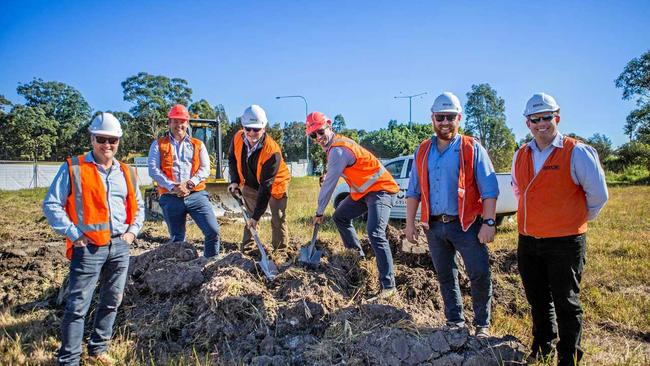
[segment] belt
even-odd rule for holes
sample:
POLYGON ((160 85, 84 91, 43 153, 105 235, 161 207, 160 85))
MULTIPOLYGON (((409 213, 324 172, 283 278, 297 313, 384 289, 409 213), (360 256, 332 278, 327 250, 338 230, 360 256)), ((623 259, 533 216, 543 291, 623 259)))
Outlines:
POLYGON ((112 235, 111 238, 112 239, 120 238, 123 234, 114 234, 116 235, 112 235))
POLYGON ((436 221, 447 223, 455 221, 459 219, 459 215, 448 215, 442 214, 444 215, 432 215, 428 218, 431 222, 436 221))

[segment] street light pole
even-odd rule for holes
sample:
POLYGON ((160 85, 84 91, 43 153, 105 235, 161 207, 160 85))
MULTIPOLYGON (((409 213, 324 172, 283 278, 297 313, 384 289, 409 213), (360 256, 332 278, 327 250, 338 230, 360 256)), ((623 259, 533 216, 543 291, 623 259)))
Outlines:
MULTIPOLYGON (((301 98, 303 101, 305 105, 305 118, 307 118, 308 114, 308 105, 307 101, 305 97, 301 95, 291 95, 289 96, 278 96, 274 97, 277 99, 290 98, 301 98)), ((309 155, 309 136, 306 136, 306 154, 307 166, 309 166, 309 160, 310 162, 309 155)))
POLYGON ((409 129, 411 129, 412 123, 412 98, 419 96, 421 96, 427 94, 427 92, 423 92, 418 94, 405 96, 396 96, 393 98, 397 99, 404 98, 408 98, 409 100, 409 129))

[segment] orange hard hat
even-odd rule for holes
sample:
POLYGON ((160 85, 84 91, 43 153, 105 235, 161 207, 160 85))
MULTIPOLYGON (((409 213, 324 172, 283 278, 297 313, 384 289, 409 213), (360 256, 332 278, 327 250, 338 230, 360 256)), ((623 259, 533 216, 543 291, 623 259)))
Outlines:
POLYGON ((190 116, 188 111, 186 107, 180 104, 178 104, 173 106, 170 110, 168 114, 168 118, 173 119, 189 120, 190 116))
POLYGON ((306 123, 306 136, 322 128, 327 124, 331 125, 332 122, 331 119, 321 112, 312 112, 307 116, 306 123))

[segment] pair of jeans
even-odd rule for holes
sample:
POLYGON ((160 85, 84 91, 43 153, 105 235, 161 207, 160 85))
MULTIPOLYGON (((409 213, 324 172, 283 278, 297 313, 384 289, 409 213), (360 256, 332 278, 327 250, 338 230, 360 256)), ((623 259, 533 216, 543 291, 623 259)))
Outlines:
POLYGON ((170 194, 164 194, 160 199, 160 204, 170 235, 170 239, 174 242, 178 242, 185 241, 186 229, 186 221, 188 213, 200 229, 205 237, 204 244, 204 256, 209 258, 219 254, 220 248, 220 238, 219 225, 210 202, 208 193, 204 190, 193 193, 183 198, 170 194))
POLYGON ((395 283, 392 254, 390 248, 389 242, 386 237, 386 230, 393 201, 394 195, 384 191, 370 192, 357 201, 352 200, 350 196, 346 197, 338 206, 333 215, 333 219, 341 236, 343 243, 345 247, 357 250, 363 256, 363 250, 356 234, 356 231, 352 224, 352 219, 359 217, 367 212, 367 231, 369 239, 375 255, 379 274, 379 279, 383 289, 395 288, 395 283))
POLYGON ((583 312, 579 298, 580 284, 585 262, 586 242, 586 234, 552 238, 536 238, 520 234, 518 245, 518 265, 527 299, 531 307, 533 326, 533 352, 537 351, 546 352, 552 349, 552 341, 559 337, 557 345, 558 365, 574 365, 582 359, 583 351, 580 346, 582 330, 582 318, 583 312))
POLYGON ((448 223, 437 221, 431 221, 429 230, 425 230, 431 257, 437 274, 445 309, 445 315, 448 323, 464 326, 465 322, 463 311, 462 301, 458 279, 458 268, 456 260, 456 252, 460 253, 470 280, 471 295, 474 314, 474 325, 478 327, 486 327, 490 325, 492 292, 491 275, 489 265, 489 255, 486 245, 479 242, 478 235, 481 225, 481 220, 477 219, 467 230, 463 231, 460 221, 456 220, 448 223))
MULTIPOLYGON (((271 213, 272 243, 273 249, 286 249, 288 246, 288 226, 286 221, 287 195, 285 194, 282 198, 278 199, 270 197, 269 202, 269 206, 271 213)), ((258 191, 245 185, 242 190, 242 194, 247 211, 252 213, 256 207, 258 191)), ((243 243, 244 247, 257 247, 247 226, 245 225, 242 243, 243 243)))
POLYGON ((61 325, 61 346, 58 352, 57 362, 61 365, 78 365, 80 360, 85 318, 90 306, 98 281, 100 281, 99 298, 95 312, 94 324, 88 345, 89 355, 97 355, 107 351, 112 334, 114 322, 117 314, 117 310, 122 301, 129 263, 129 244, 123 240, 118 238, 111 240, 108 245, 100 246, 89 244, 85 247, 74 247, 70 265, 69 282, 68 287, 69 293, 61 325))

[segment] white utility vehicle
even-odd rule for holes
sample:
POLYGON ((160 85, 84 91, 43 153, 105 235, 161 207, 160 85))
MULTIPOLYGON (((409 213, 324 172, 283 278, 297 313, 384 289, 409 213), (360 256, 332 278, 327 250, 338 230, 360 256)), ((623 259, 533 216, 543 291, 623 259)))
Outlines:
MULTIPOLYGON (((413 155, 408 156, 402 156, 388 160, 383 163, 385 167, 392 175, 398 184, 400 189, 396 196, 396 201, 391 211, 390 219, 406 219, 406 197, 405 197, 414 160, 413 155)), ((496 214, 497 218, 497 225, 501 224, 504 217, 514 215, 517 210, 517 201, 511 186, 511 173, 497 173, 497 177, 500 195, 497 200, 496 214)), ((349 195, 349 186, 344 181, 335 188, 331 201, 335 209, 340 202, 349 195)), ((416 218, 420 218, 419 207, 416 218)))

